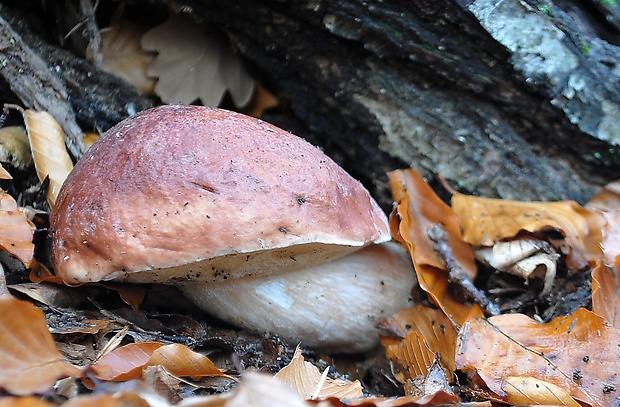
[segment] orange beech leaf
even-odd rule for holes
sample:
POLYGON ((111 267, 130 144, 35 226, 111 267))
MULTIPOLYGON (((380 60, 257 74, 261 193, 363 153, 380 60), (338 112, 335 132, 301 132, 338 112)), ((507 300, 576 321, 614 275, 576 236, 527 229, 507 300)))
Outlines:
POLYGON ((538 233, 554 229, 560 231, 565 237, 568 244, 567 263, 570 268, 575 270, 588 265, 588 261, 594 261, 602 256, 600 245, 602 238, 603 217, 599 212, 583 208, 573 201, 551 202, 525 202, 469 196, 455 192, 452 197, 451 205, 460 220, 463 231, 463 239, 472 246, 492 246, 497 242, 513 238, 521 232, 538 233))
POLYGON ((502 384, 502 389, 507 393, 507 400, 510 404, 517 405, 539 405, 579 407, 582 406, 576 401, 563 389, 551 383, 530 377, 507 377, 502 384))
POLYGON ((169 372, 174 375, 196 378, 208 376, 226 376, 221 369, 217 368, 213 362, 207 357, 197 352, 193 351, 186 346, 181 344, 171 344, 156 349, 149 360, 147 366, 161 365, 169 372))
POLYGON ((13 178, 9 172, 0 164, 0 180, 12 180, 13 178))
POLYGON ((457 345, 456 364, 459 369, 468 372, 472 378, 478 376, 494 394, 508 402, 508 395, 504 387, 506 380, 511 377, 531 378, 550 383, 565 390, 577 401, 589 404, 594 407, 613 405, 620 391, 620 334, 601 317, 585 309, 579 309, 571 316, 557 318, 549 323, 541 324, 522 314, 507 314, 485 319, 480 318, 469 320, 461 327, 457 345))
POLYGON ((450 379, 456 369, 454 361, 457 333, 451 322, 442 311, 421 305, 412 308, 403 310, 381 322, 382 331, 394 332, 394 336, 381 336, 381 342, 386 352, 386 356, 402 371, 407 373, 407 379, 413 379, 419 376, 425 376, 438 355, 440 366, 446 370, 446 376, 450 379))
POLYGON ((103 357, 96 363, 88 368, 94 373, 96 377, 102 380, 115 381, 123 381, 135 379, 141 377, 143 368, 146 366, 151 356, 155 350, 166 345, 159 342, 143 342, 139 343, 133 343, 117 348, 103 357))
POLYGON ((0 398, 0 407, 54 407, 55 405, 49 402, 45 401, 38 397, 33 397, 30 396, 26 397, 4 397, 0 398))
POLYGON ((0 248, 10 253, 18 259, 27 267, 29 267, 34 255, 33 232, 32 226, 24 214, 18 209, 17 204, 12 196, 0 190, 0 248))
POLYGON ((483 316, 482 310, 477 304, 469 305, 455 298, 450 287, 449 276, 442 258, 436 253, 433 242, 428 235, 429 230, 436 224, 441 224, 448 234, 447 241, 452 250, 452 254, 455 261, 473 282, 476 275, 476 265, 472 248, 461 238, 458 219, 452 211, 432 190, 418 172, 410 169, 390 172, 390 184, 396 205, 391 220, 392 233, 399 236, 398 240, 404 242, 410 251, 420 286, 454 323, 461 324, 471 316, 483 316), (401 219, 398 224, 396 215, 401 219))
POLYGON ((263 86, 259 84, 257 84, 253 95, 248 105, 243 109, 242 108, 242 113, 255 117, 260 118, 264 113, 266 111, 273 108, 278 107, 280 103, 278 99, 272 94, 263 86))
POLYGON ((605 319, 616 328, 620 328, 620 258, 614 265, 610 267, 599 261, 592 271, 592 308, 595 313, 605 319))
POLYGON ((64 359, 51 336, 43 313, 33 305, 3 294, 0 298, 0 360, 0 387, 10 393, 17 395, 28 395, 43 392, 50 389, 57 380, 67 377, 74 377, 80 375, 81 370, 64 359))
POLYGON ((102 282, 101 285, 111 290, 116 291, 124 302, 129 305, 135 310, 137 310, 144 300, 145 294, 145 289, 143 285, 139 284, 118 283, 112 282, 102 282))
POLYGON ((125 381, 140 378, 145 367, 152 366, 162 366, 173 375, 191 377, 218 376, 224 376, 223 371, 217 368, 209 358, 191 350, 187 346, 179 344, 171 344, 167 345, 157 342, 143 342, 126 345, 118 348, 103 357, 96 363, 90 366, 90 370, 101 380, 118 381, 125 381))
POLYGON ((328 377, 322 377, 322 374, 317 367, 310 363, 305 361, 301 353, 301 349, 297 348, 291 362, 277 373, 274 377, 286 384, 304 399, 321 399, 331 397, 335 397, 341 399, 352 399, 364 396, 363 395, 361 383, 358 381, 351 382, 340 379, 332 379, 328 377))

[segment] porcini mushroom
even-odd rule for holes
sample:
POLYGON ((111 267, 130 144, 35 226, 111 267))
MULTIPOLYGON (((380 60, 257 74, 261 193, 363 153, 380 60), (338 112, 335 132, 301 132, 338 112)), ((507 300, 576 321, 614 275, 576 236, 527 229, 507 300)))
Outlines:
MULTIPOLYGON (((356 255, 353 269, 345 267, 345 257, 369 245, 385 243, 391 239, 386 216, 365 188, 318 149, 300 138, 258 119, 221 109, 196 106, 167 105, 145 111, 123 121, 106 132, 79 161, 63 185, 50 218, 54 271, 68 283, 73 284, 111 280, 179 285, 197 305, 247 327, 281 334, 289 341, 307 343, 311 346, 344 349, 359 341, 364 349, 376 342, 376 332, 369 331, 378 318, 406 306, 415 276, 405 256, 393 247, 363 251, 356 255), (302 313, 295 319, 273 314, 255 319, 230 315, 231 308, 240 312, 264 312, 256 307, 243 311, 243 303, 252 297, 259 298, 255 291, 269 286, 266 279, 294 284, 288 276, 294 274, 323 291, 332 275, 340 278, 330 292, 333 315, 339 307, 355 314, 350 298, 356 297, 367 329, 345 339, 330 340, 325 323, 320 316, 308 318, 302 313), (231 292, 233 285, 254 279, 258 280, 238 290, 239 298, 224 312, 215 310, 210 292, 231 292), (371 264, 369 257, 378 258, 375 264, 390 262, 394 267, 380 267, 369 281, 360 263, 371 264), (344 294, 350 285, 356 292, 344 294)), ((323 295, 316 290, 307 301, 295 297, 294 302, 310 309, 317 303, 311 297, 323 295)))

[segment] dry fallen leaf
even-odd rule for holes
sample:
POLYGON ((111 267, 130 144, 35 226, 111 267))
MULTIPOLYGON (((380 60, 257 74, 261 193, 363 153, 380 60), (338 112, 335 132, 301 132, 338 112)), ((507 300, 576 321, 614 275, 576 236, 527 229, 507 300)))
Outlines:
MULTIPOLYGON (((580 309, 570 316, 558 318, 546 324, 541 324, 522 314, 507 314, 485 319, 472 319, 462 326, 458 339, 456 359, 457 368, 467 372, 471 378, 478 377, 498 397, 508 402, 508 395, 503 386, 509 377, 531 378, 544 381, 567 391, 575 400, 595 406, 612 406, 620 391, 620 334, 601 317, 585 309, 580 309)), ((535 394, 526 394, 534 398, 535 394)))
POLYGON ((301 353, 301 349, 297 348, 291 362, 274 376, 287 385, 304 399, 319 399, 331 397, 335 397, 341 399, 351 399, 363 396, 362 387, 359 381, 350 382, 340 379, 332 379, 328 377, 324 377, 317 367, 310 363, 305 361, 301 353))
POLYGON ((469 305, 456 298, 451 289, 444 260, 437 255, 433 242, 429 236, 429 232, 434 225, 441 224, 448 233, 447 242, 451 250, 451 256, 469 280, 473 281, 476 275, 476 268, 473 249, 461 239, 458 219, 448 206, 440 199, 418 173, 413 170, 398 170, 390 173, 390 183, 396 206, 391 218, 391 226, 398 239, 404 242, 410 251, 420 286, 454 323, 461 324, 471 316, 483 316, 482 310, 477 304, 469 305), (400 222, 395 221, 398 217, 400 222))
POLYGON ((510 404, 517 405, 540 405, 559 406, 580 407, 581 405, 576 401, 563 389, 551 383, 530 377, 507 377, 502 384, 502 389, 507 393, 507 400, 510 404))
POLYGON ((24 111, 24 118, 32 152, 35 166, 39 180, 43 181, 49 176, 49 185, 47 195, 48 202, 52 208, 55 204, 56 198, 62 184, 73 167, 73 163, 69 155, 65 146, 65 138, 64 131, 51 114, 44 111, 39 112, 29 109, 24 111))
POLYGON ((188 17, 180 14, 173 14, 167 21, 151 29, 142 36, 141 45, 145 50, 158 52, 157 58, 147 67, 147 75, 157 78, 155 93, 166 103, 183 103, 188 104, 200 99, 204 106, 218 106, 227 89, 236 106, 243 107, 249 102, 254 90, 254 83, 244 70, 240 61, 227 42, 205 36, 204 30, 188 17))
POLYGON ((19 210, 16 202, 14 198, 0 189, 0 248, 10 253, 22 262, 28 268, 33 260, 34 251, 33 236, 33 230, 24 213, 19 210))
POLYGON ((13 395, 30 395, 47 391, 59 379, 66 377, 74 377, 81 374, 81 370, 64 359, 49 332, 45 318, 42 312, 31 304, 3 294, 0 298, 0 360, 0 387, 13 395))
POLYGON ((499 241, 512 239, 521 232, 528 232, 532 234, 544 234, 545 231, 556 230, 563 234, 568 244, 567 261, 568 266, 575 271, 602 257, 600 245, 602 238, 603 217, 596 211, 588 210, 571 201, 555 202, 525 202, 469 196, 455 192, 452 197, 452 207, 460 220, 463 231, 463 239, 473 247, 492 246, 499 241))
POLYGON ((446 375, 451 379, 456 369, 454 361, 457 333, 450 320, 439 310, 421 305, 412 308, 403 310, 381 322, 382 332, 392 332, 392 336, 382 335, 381 342, 386 351, 386 355, 401 371, 406 373, 405 379, 414 379, 419 376, 425 376, 437 357, 442 368, 446 369, 446 375))
POLYGON ((588 209, 592 209, 609 212, 620 210, 620 180, 616 180, 603 187, 585 206, 588 209))
POLYGON ((41 399, 42 398, 37 397, 33 397, 30 396, 26 397, 0 397, 0 407, 53 407, 56 405, 41 399))
POLYGON ((148 65, 154 60, 156 53, 147 51, 142 48, 140 44, 141 36, 149 29, 138 22, 120 18, 115 18, 110 27, 103 29, 101 33, 101 43, 102 59, 100 68, 106 72, 123 79, 134 86, 140 93, 148 95, 154 92, 156 80, 147 76, 146 71, 148 65))
POLYGON ((0 164, 0 180, 12 180, 13 178, 9 172, 0 164))
POLYGON ((25 170, 32 165, 32 158, 27 134, 25 128, 21 126, 9 126, 0 129, 0 163, 4 163, 11 167, 21 170, 25 170))
POLYGON ((141 378, 144 367, 161 365, 173 375, 189 377, 220 376, 226 376, 223 371, 217 368, 209 358, 191 350, 187 346, 179 344, 171 344, 167 345, 157 342, 143 342, 126 345, 118 348, 107 354, 89 368, 99 380, 123 381, 141 378))
POLYGON ((618 329, 620 329, 620 260, 619 258, 613 266, 608 266, 601 261, 599 261, 592 271, 592 310, 598 315, 604 318, 611 324, 618 329))

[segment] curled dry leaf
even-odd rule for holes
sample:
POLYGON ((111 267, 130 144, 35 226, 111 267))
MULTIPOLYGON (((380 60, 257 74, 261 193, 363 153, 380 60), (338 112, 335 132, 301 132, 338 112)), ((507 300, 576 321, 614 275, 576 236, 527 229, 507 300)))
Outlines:
POLYGON ((456 368, 454 362, 457 333, 449 318, 440 310, 420 305, 413 308, 403 310, 381 322, 382 332, 392 332, 392 336, 381 335, 381 343, 386 352, 386 356, 405 374, 405 379, 414 379, 419 376, 425 376, 437 357, 438 357, 440 366, 446 370, 447 377, 452 378, 456 368))
POLYGON ((532 276, 540 274, 544 276, 544 286, 542 294, 550 293, 556 275, 557 267, 557 262, 560 256, 551 246, 548 242, 536 239, 517 239, 504 242, 499 242, 491 247, 483 247, 476 250, 476 257, 482 262, 500 271, 507 272, 520 277, 526 280, 532 276))
POLYGON ((0 163, 6 164, 10 167, 16 168, 20 170, 25 170, 33 164, 27 133, 23 126, 9 126, 0 129, 0 163))
POLYGON ((150 366, 162 366, 173 375, 188 377, 221 376, 226 376, 222 370, 218 369, 210 359, 203 355, 191 350, 186 345, 176 344, 167 345, 157 342, 143 342, 126 345, 118 348, 103 357, 89 368, 98 379, 112 381, 122 381, 136 379, 142 376, 143 368, 150 366))
POLYGON ((39 112, 29 109, 24 111, 24 117, 36 170, 40 181, 42 181, 49 176, 49 185, 47 195, 47 200, 52 208, 55 204, 56 198, 62 184, 73 167, 73 163, 69 155, 65 146, 65 138, 64 131, 51 114, 44 111, 39 112))
POLYGON ((507 393, 507 400, 510 404, 517 405, 542 405, 557 406, 580 407, 581 405, 576 401, 563 389, 552 383, 530 377, 507 377, 502 384, 502 389, 507 393))
POLYGON ((101 35, 102 59, 100 67, 103 71, 121 78, 133 85, 141 94, 153 94, 156 80, 147 76, 146 71, 148 65, 154 60, 156 53, 145 50, 141 47, 140 42, 141 38, 148 28, 137 22, 116 18, 110 27, 102 30, 101 35))
POLYGON ((45 318, 42 312, 32 304, 4 295, 0 297, 0 362, 0 387, 12 395, 29 395, 46 391, 59 379, 66 377, 75 377, 81 375, 81 370, 64 359, 49 332, 45 318))
POLYGON ((601 317, 585 309, 580 309, 568 317, 561 317, 543 325, 522 314, 507 314, 486 319, 472 319, 463 325, 459 333, 456 358, 456 367, 469 373, 470 377, 479 377, 494 394, 489 396, 508 400, 508 395, 503 386, 508 378, 515 377, 538 379, 564 389, 576 400, 594 406, 612 406, 620 390, 620 377, 617 373, 620 369, 620 334, 601 317))
POLYGON ((604 221, 600 213, 583 208, 573 201, 553 202, 525 202, 477 197, 456 193, 452 197, 452 208, 460 220, 463 231, 463 239, 473 247, 492 246, 499 241, 512 239, 521 232, 528 232, 534 234, 544 234, 545 231, 554 230, 560 231, 565 237, 567 244, 567 264, 574 271, 586 266, 591 262, 603 256, 600 246, 604 221))
POLYGON ((455 324, 461 324, 471 316, 483 316, 482 310, 477 304, 469 305, 455 298, 450 286, 444 260, 437 255, 433 242, 429 237, 428 233, 435 224, 442 224, 448 235, 447 241, 452 250, 453 258, 472 282, 476 275, 475 257, 472 248, 461 238, 458 219, 452 211, 432 190, 418 172, 410 169, 390 172, 390 184, 396 205, 391 220, 392 232, 410 251, 420 286, 455 324))
POLYGON ((167 21, 145 33, 141 39, 141 45, 145 50, 158 52, 157 58, 147 67, 147 75, 158 78, 155 87, 155 93, 166 103, 183 103, 188 104, 200 99, 204 106, 217 106, 228 89, 236 106, 243 107, 249 102, 254 90, 254 83, 244 70, 239 59, 227 42, 205 36, 204 30, 187 17, 179 14, 173 14, 167 21))
POLYGON ((32 227, 26 218, 25 214, 18 209, 16 201, 9 195, 0 190, 0 248, 10 253, 22 262, 27 267, 29 267, 33 259, 34 252, 33 235, 32 227))
POLYGON ((350 382, 340 379, 323 378, 321 373, 316 366, 304 360, 300 348, 297 348, 291 362, 277 373, 275 377, 286 384, 304 399, 321 399, 331 397, 335 397, 341 399, 352 399, 362 397, 362 387, 359 381, 350 382))

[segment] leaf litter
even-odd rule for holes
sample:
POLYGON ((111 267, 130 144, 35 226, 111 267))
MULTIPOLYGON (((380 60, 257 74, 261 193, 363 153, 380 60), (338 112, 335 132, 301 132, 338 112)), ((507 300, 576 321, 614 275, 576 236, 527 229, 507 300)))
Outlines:
MULTIPOLYGON (((57 286, 44 262, 33 261, 33 227, 8 194, 3 195, 0 216, 8 218, 1 231, 10 241, 2 248, 36 273, 31 273, 36 285, 9 269, 9 289, 39 305, 49 320, 34 305, 3 295, 0 299, 3 312, 0 321, 0 352, 3 365, 0 385, 9 394, 26 396, 51 392, 60 379, 67 376, 74 395, 66 404, 155 405, 236 405, 249 398, 267 405, 307 405, 307 400, 326 406, 355 405, 373 406, 426 405, 489 405, 490 401, 514 404, 612 405, 617 396, 620 339, 618 335, 618 283, 617 196, 613 184, 584 208, 573 202, 516 202, 453 194, 451 207, 442 201, 415 170, 404 170, 389 173, 396 206, 390 218, 393 236, 410 250, 424 301, 385 320, 380 324, 382 348, 393 369, 387 373, 403 392, 399 397, 385 397, 365 391, 362 382, 342 380, 324 367, 318 370, 319 359, 308 362, 273 339, 211 325, 208 334, 199 328, 162 334, 175 317, 149 311, 150 286, 137 289, 100 285, 86 289, 57 286), (572 291, 584 290, 578 284, 592 272, 592 310, 575 307, 542 324, 538 315, 541 304, 553 309, 552 294, 573 284, 572 291), (523 280, 519 289, 538 300, 535 312, 496 315, 500 299, 487 283, 504 282, 503 291, 513 287, 512 274, 523 280), (250 361, 258 351, 272 360, 268 375, 244 372, 244 366, 261 366, 267 359, 250 361), (286 385, 293 393, 282 399, 273 398, 286 385), (216 395, 202 397, 197 389, 210 389, 216 395), (280 378, 289 376, 289 385, 271 376, 278 371, 280 378), (91 387, 108 394, 98 396, 88 394, 91 387), (14 232, 10 226, 15 219, 23 232, 14 232), (110 381, 128 385, 123 391, 112 386, 110 381), (61 330, 57 317, 62 315, 67 323, 61 330), (483 264, 480 252, 492 252, 483 264), (69 302, 64 289, 73 291, 69 302)), ((36 403, 38 398, 2 398, 4 402, 36 403)), ((183 323, 201 325, 179 310, 183 323)))

